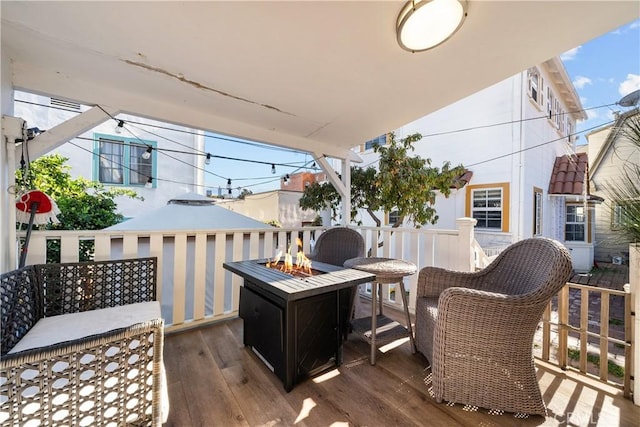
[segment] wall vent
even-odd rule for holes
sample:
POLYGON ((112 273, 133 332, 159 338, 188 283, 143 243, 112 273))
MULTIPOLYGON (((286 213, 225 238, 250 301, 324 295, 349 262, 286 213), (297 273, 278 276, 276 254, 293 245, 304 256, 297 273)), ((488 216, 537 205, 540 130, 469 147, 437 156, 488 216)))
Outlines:
POLYGON ((53 106, 75 111, 80 111, 80 104, 52 97, 51 99, 50 97, 50 105, 53 106))

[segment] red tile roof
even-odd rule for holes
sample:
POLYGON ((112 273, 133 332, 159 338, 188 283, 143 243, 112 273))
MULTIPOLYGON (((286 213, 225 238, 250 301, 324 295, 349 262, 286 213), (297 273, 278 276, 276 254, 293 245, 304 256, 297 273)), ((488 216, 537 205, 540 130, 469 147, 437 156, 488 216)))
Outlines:
POLYGON ((584 185, 588 185, 586 176, 588 161, 587 153, 576 154, 560 156, 556 158, 548 190, 549 194, 580 195, 588 194, 588 188, 584 189, 584 185))

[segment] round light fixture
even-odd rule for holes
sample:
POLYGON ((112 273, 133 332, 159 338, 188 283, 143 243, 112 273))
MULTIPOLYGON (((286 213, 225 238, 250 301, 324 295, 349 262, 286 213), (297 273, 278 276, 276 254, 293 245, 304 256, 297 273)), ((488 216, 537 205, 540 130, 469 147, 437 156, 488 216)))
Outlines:
POLYGON ((453 35, 461 26, 466 14, 466 0, 410 0, 403 8, 398 17, 396 26, 398 43, 403 49, 413 52, 425 51, 439 45, 453 35))

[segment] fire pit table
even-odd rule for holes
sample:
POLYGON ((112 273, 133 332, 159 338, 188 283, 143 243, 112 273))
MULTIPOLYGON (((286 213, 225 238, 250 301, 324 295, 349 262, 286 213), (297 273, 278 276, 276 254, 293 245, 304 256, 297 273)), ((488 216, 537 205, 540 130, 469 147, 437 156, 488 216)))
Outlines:
POLYGON ((266 268, 267 259, 223 263, 224 268, 237 274, 245 280, 240 290, 239 315, 244 321, 244 344, 250 347, 267 366, 273 372, 283 381, 285 390, 290 391, 297 382, 334 366, 339 366, 342 361, 342 341, 348 322, 355 286, 372 281, 376 275, 354 269, 314 262, 312 275, 299 277, 271 268, 266 268))

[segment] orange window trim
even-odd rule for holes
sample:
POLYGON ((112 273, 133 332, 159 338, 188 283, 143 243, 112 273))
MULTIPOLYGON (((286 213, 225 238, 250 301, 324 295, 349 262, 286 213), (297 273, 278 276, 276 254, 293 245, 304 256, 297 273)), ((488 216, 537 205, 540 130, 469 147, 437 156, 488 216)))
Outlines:
POLYGON ((510 212, 510 185, 508 182, 496 183, 472 185, 467 185, 465 208, 465 217, 471 217, 472 203, 471 197, 473 190, 493 188, 501 188, 503 198, 502 202, 503 206, 502 212, 503 216, 502 221, 502 232, 509 232, 510 212))

